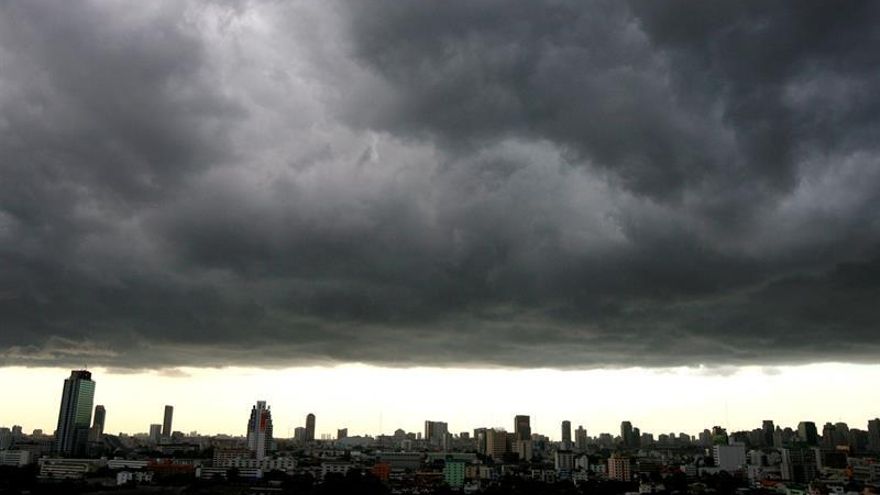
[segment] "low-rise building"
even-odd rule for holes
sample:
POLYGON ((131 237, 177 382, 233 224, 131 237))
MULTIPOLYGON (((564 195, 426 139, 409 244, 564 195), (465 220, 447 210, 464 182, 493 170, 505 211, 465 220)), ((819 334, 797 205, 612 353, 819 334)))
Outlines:
POLYGON ((12 466, 21 467, 30 464, 32 460, 31 452, 24 450, 6 450, 4 451, 0 451, 0 466, 12 466))
POLYGON ((153 479, 153 472, 147 471, 129 471, 125 470, 117 472, 116 480, 117 486, 131 483, 142 484, 151 483, 153 479))
POLYGON ((73 459, 51 458, 40 458, 39 463, 40 468, 38 476, 42 479, 80 479, 84 478, 86 474, 90 473, 107 464, 107 460, 97 459, 73 459))

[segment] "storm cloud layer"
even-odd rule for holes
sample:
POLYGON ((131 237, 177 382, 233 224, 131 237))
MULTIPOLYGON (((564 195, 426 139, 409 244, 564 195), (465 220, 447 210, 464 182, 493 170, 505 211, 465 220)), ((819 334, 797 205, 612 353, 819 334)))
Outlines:
POLYGON ((682 2, 403 2, 398 1, 306 2, 0 2, 0 365, 88 364, 131 368, 362 362, 396 366, 441 365, 564 367, 772 364, 828 361, 878 362, 880 337, 880 3, 744 2, 726 4, 682 2))

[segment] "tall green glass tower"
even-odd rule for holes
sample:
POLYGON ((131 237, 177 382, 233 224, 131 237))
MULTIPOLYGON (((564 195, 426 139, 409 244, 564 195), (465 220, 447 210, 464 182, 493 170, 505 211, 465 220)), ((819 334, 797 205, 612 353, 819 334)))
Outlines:
POLYGON ((85 454, 88 438, 95 388, 95 382, 91 380, 91 372, 84 370, 73 370, 69 378, 65 379, 55 439, 57 452, 63 455, 69 455, 77 456, 85 454))

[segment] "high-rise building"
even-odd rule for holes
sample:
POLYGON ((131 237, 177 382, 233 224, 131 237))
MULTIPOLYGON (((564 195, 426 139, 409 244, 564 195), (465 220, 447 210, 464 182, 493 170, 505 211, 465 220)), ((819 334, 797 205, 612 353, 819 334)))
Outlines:
POLYGON ((620 428, 620 435, 621 441, 624 447, 630 447, 634 446, 633 435, 633 429, 632 425, 630 421, 622 421, 620 428))
POLYGON ((530 416, 526 415, 515 415, 514 433, 516 441, 529 440, 531 439, 530 416))
POLYGON ((868 447, 871 451, 876 452, 880 452, 880 418, 876 418, 868 421, 868 447))
POLYGON ((295 427, 294 432, 294 441, 298 443, 305 443, 306 439, 306 429, 303 427, 295 427))
POLYGON ((163 437, 170 438, 172 434, 173 406, 169 405, 165 405, 164 409, 164 413, 162 435, 163 437))
POLYGON ((306 416, 306 426, 305 424, 306 432, 306 441, 311 442, 315 440, 315 423, 316 419, 314 414, 310 413, 306 416))
POLYGON ((765 420, 762 422, 761 435, 761 445, 767 447, 771 447, 775 446, 774 436, 775 428, 773 420, 765 420))
POLYGON ((94 409, 94 417, 91 429, 89 435, 89 441, 99 442, 102 440, 104 431, 106 415, 106 411, 104 405, 97 405, 94 409))
POLYGON ((151 443, 156 444, 160 443, 161 438, 162 434, 162 424, 151 424, 149 428, 149 439, 151 443))
POLYGON ((443 446, 446 441, 446 438, 448 434, 448 424, 445 422, 425 420, 425 426, 424 439, 429 445, 436 446, 443 446))
POLYGON ((488 429, 486 432, 486 455, 494 459, 499 460, 503 458, 504 454, 510 451, 510 443, 508 434, 504 429, 488 429))
POLYGON ((88 440, 95 389, 95 382, 91 380, 91 373, 86 370, 72 370, 69 379, 65 378, 56 432, 56 438, 55 447, 57 452, 64 455, 84 455, 88 440))
POLYGON ((346 428, 342 428, 337 430, 337 440, 340 440, 348 437, 348 429, 346 428))
POLYGON ((561 441, 563 450, 571 450, 571 425, 570 421, 564 420, 561 425, 562 430, 561 433, 561 441))
POLYGON ((474 429, 473 436, 476 442, 477 448, 477 452, 482 454, 486 454, 487 450, 487 439, 488 437, 487 433, 488 429, 484 427, 474 429))
POLYGON ((798 436, 800 441, 805 443, 810 446, 818 446, 818 432, 815 423, 810 421, 804 421, 799 423, 798 428, 798 436))
POLYGON ((587 430, 583 428, 580 424, 575 433, 575 446, 578 451, 585 451, 587 448, 587 430))
POLYGON ((252 407, 247 430, 247 443, 248 449, 252 451, 257 460, 265 459, 267 451, 274 450, 273 430, 271 412, 265 401, 257 401, 256 405, 252 407))

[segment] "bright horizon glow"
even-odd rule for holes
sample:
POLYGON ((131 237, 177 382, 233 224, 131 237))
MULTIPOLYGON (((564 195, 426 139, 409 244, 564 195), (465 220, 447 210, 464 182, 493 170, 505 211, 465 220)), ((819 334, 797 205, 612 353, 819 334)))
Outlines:
MULTIPOLYGON (((568 371, 542 369, 388 368, 363 365, 277 369, 243 368, 192 368, 136 372, 91 368, 96 385, 95 403, 107 407, 106 433, 146 433, 150 423, 161 423, 164 404, 174 405, 174 431, 243 435, 250 408, 258 400, 266 400, 272 408, 276 438, 292 437, 295 426, 303 426, 308 412, 317 415, 316 436, 336 433, 336 429, 348 427, 350 435, 391 434, 397 428, 420 433, 425 419, 448 422, 451 434, 484 426, 511 429, 515 414, 531 415, 532 431, 559 440, 561 420, 570 420, 573 429, 583 424, 591 437, 603 432, 618 434, 620 422, 628 419, 644 433, 697 433, 718 424, 732 431, 757 429, 763 419, 773 419, 777 425, 795 427, 800 420, 815 421, 819 429, 825 421, 849 423, 850 427, 865 429, 867 421, 880 413, 878 404, 860 398, 880 381, 880 365, 828 364, 798 366, 652 369, 639 368, 568 371)), ((55 428, 63 381, 70 374, 67 368, 0 367, 0 379, 7 399, 0 408, 0 426, 22 425, 26 434, 39 427, 50 434, 55 428)))

